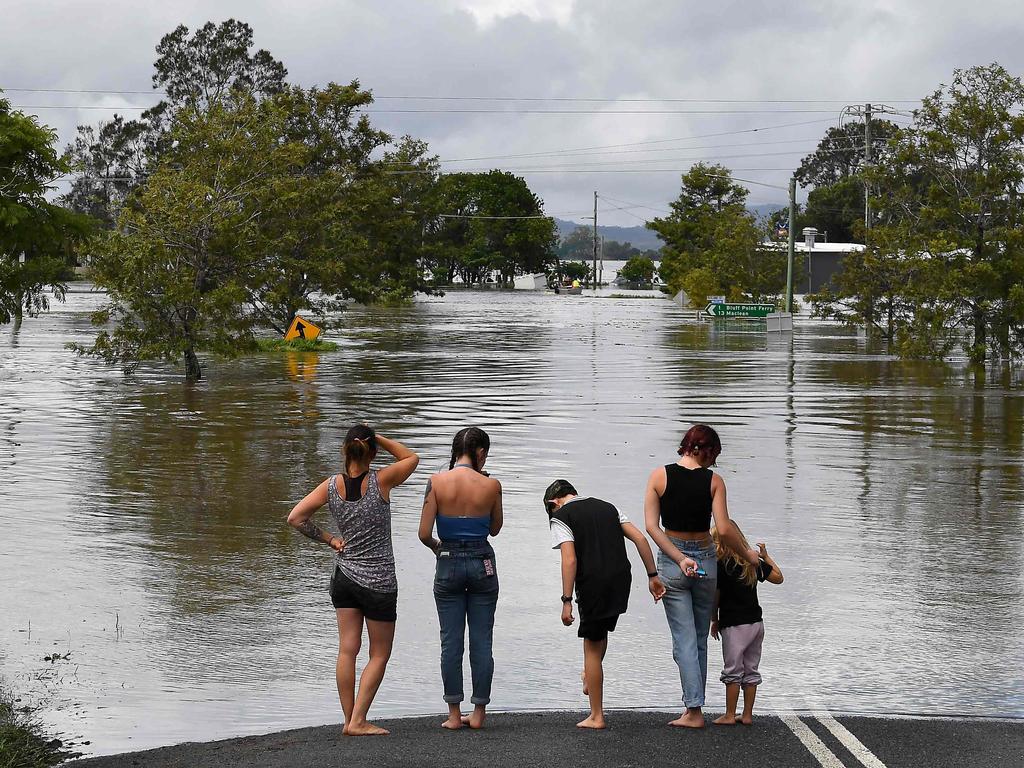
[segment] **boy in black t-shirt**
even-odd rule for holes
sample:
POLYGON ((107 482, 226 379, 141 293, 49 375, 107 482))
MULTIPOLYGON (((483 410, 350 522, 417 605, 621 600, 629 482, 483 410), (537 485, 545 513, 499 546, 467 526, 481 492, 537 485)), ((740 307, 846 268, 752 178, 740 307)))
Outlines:
MULTIPOLYGON (((783 575, 779 567, 767 552, 765 543, 758 543, 760 561, 756 568, 745 559, 738 556, 712 531, 718 550, 717 573, 717 593, 710 631, 711 636, 717 640, 721 636, 724 665, 720 680, 726 684, 726 713, 713 722, 720 725, 736 725, 736 710, 741 686, 743 691, 744 709, 739 721, 745 725, 751 725, 757 686, 762 680, 758 670, 764 634, 762 611, 757 598, 757 583, 766 581, 776 584, 783 583, 783 575)), ((736 529, 746 549, 750 548, 737 524, 736 529)))
POLYGON ((574 587, 581 618, 578 634, 584 644, 584 692, 590 699, 591 715, 576 725, 582 728, 602 729, 606 727, 603 709, 603 659, 607 649, 608 633, 614 631, 618 618, 627 608, 631 579, 629 562, 624 542, 626 538, 634 543, 647 570, 650 591, 656 602, 665 594, 665 588, 658 576, 653 553, 643 533, 610 503, 598 499, 579 497, 576 490, 567 480, 557 480, 548 487, 544 497, 554 548, 561 551, 562 593, 562 621, 567 627, 573 623, 572 596, 574 587))

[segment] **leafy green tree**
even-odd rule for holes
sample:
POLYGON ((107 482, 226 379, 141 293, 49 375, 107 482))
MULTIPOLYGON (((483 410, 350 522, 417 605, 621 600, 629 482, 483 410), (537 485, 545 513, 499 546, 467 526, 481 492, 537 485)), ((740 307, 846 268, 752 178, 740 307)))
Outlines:
POLYGON ((563 279, 571 281, 576 280, 583 282, 588 281, 592 273, 591 265, 585 262, 575 261, 566 261, 561 263, 561 271, 563 279))
POLYGON ((640 255, 640 250, 636 248, 629 242, 623 243, 613 240, 605 240, 602 246, 601 254, 605 260, 627 261, 633 257, 640 255))
POLYGON ((683 288, 695 303, 703 303, 708 295, 722 294, 738 300, 746 296, 759 299, 778 294, 784 279, 785 253, 763 246, 764 232, 753 215, 746 210, 747 190, 733 181, 730 171, 722 166, 697 163, 683 176, 680 197, 671 203, 672 215, 647 223, 664 241, 660 274, 673 293, 683 288))
MULTIPOLYGON (((829 128, 812 153, 804 158, 794 175, 802 186, 827 187, 858 175, 864 170, 866 161, 865 124, 861 121, 852 121, 838 127, 829 128)), ((896 124, 888 120, 873 118, 871 122, 873 145, 883 145, 900 130, 896 124)))
POLYGON ((355 82, 345 86, 331 83, 325 89, 292 87, 267 99, 282 117, 280 141, 305 147, 303 164, 278 182, 281 195, 260 212, 260 243, 264 251, 260 264, 264 267, 251 283, 249 301, 261 322, 283 334, 298 311, 308 311, 322 319, 345 298, 374 299, 384 282, 373 266, 370 232, 380 221, 381 211, 366 215, 366 201, 372 197, 381 172, 370 155, 386 144, 390 136, 371 127, 368 118, 359 111, 372 102, 372 96, 355 82))
POLYGON ((8 101, 0 97, 0 323, 22 318, 24 312, 33 315, 48 308, 47 292, 51 292, 59 300, 63 300, 65 291, 63 280, 71 270, 73 246, 88 234, 89 220, 47 200, 46 194, 53 189, 52 182, 70 170, 67 162, 55 149, 56 134, 52 129, 39 125, 36 119, 12 109, 8 101))
POLYGON ((440 246, 449 265, 438 271, 452 275, 457 274, 468 284, 481 282, 489 272, 498 272, 502 284, 511 284, 516 275, 547 271, 554 258, 557 240, 554 220, 543 215, 542 202, 529 188, 524 179, 508 172, 495 170, 487 173, 456 173, 443 176, 440 183, 440 206, 445 214, 435 232, 435 242, 440 246))
MULTIPOLYGON (((866 177, 878 194, 872 205, 879 213, 879 224, 870 230, 870 242, 888 272, 901 277, 894 293, 906 311, 894 313, 894 333, 902 353, 913 356, 942 356, 955 344, 961 344, 971 361, 982 362, 991 355, 1005 359, 1019 356, 1024 342, 1024 200, 1019 193, 1024 186, 1024 83, 997 64, 956 71, 951 83, 924 99, 912 125, 898 132, 866 177)), ((853 282, 844 286, 840 299, 855 295, 874 296, 870 287, 853 282)), ((853 321, 873 322, 867 306, 853 315, 853 321)))
POLYGON ((619 277, 631 282, 644 284, 648 284, 652 282, 656 270, 656 266, 653 260, 645 256, 635 255, 628 260, 619 272, 619 277))
POLYGON ((113 330, 102 329, 93 345, 78 350, 132 368, 144 360, 184 361, 187 380, 202 378, 198 354, 203 349, 230 356, 251 343, 257 315, 245 309, 253 291, 251 281, 265 274, 266 233, 260 225, 265 212, 288 204, 294 191, 288 183, 294 172, 308 162, 308 149, 299 142, 283 141, 285 114, 272 102, 238 97, 233 104, 213 104, 204 110, 180 109, 170 134, 171 146, 127 207, 123 207, 115 230, 99 241, 92 267, 95 281, 109 291, 109 304, 93 319, 99 324, 113 323, 113 330))
POLYGON ((74 210, 92 215, 108 228, 113 227, 119 211, 129 196, 144 180, 149 169, 157 164, 168 145, 168 134, 175 115, 182 108, 203 109, 211 104, 229 99, 234 92, 261 97, 281 93, 285 88, 286 69, 264 49, 253 51, 253 31, 247 24, 230 19, 218 25, 208 22, 192 34, 183 24, 163 37, 157 47, 153 78, 154 88, 163 89, 165 97, 137 118, 128 120, 118 115, 98 126, 80 126, 75 140, 68 148, 78 173, 63 201, 74 210))
POLYGON ((560 260, 575 260, 580 261, 593 259, 593 227, 580 226, 560 240, 557 250, 557 255, 560 260))

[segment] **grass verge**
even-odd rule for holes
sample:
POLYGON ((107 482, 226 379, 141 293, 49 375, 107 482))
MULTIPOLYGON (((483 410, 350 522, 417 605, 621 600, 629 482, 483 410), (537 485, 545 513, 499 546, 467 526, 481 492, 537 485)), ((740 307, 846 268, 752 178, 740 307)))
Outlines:
POLYGON ((17 703, 7 690, 0 686, 0 768, 49 768, 77 755, 64 750, 62 742, 58 739, 47 737, 39 723, 26 708, 18 708, 17 703))
POLYGON ((301 351, 306 352, 329 352, 336 351, 340 348, 336 343, 319 339, 312 340, 300 339, 286 340, 279 338, 261 338, 256 340, 256 349, 261 352, 301 351))

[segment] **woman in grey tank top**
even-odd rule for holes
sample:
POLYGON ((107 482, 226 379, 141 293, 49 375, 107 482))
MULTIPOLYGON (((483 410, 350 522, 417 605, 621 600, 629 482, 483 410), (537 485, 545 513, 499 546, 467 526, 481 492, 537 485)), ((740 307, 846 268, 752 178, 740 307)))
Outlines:
POLYGON ((400 443, 377 434, 367 425, 356 425, 347 432, 342 451, 344 471, 327 479, 295 506, 288 517, 288 523, 312 540, 329 545, 338 554, 329 592, 336 612, 339 635, 339 650, 336 668, 337 685, 345 720, 344 735, 384 735, 387 731, 367 721, 367 713, 383 677, 391 652, 394 637, 398 586, 391 537, 389 491, 406 481, 417 466, 419 457, 400 443), (360 649, 364 622, 369 636, 369 659, 362 673, 356 694, 355 661, 360 649), (337 525, 338 535, 332 535, 315 525, 311 518, 326 503, 337 525), (378 471, 369 468, 380 447, 396 458, 392 464, 378 471))

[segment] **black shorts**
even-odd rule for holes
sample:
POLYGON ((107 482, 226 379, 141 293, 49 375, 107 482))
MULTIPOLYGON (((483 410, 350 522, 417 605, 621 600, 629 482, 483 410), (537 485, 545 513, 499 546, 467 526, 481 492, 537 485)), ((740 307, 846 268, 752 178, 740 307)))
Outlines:
POLYGON ((619 617, 617 614, 613 616, 598 619, 586 620, 581 620, 578 631, 578 637, 593 641, 601 641, 607 639, 608 633, 614 631, 619 617))
POLYGON ((330 583, 330 596, 335 609, 350 608, 360 610, 366 619, 374 621, 395 622, 397 618, 397 592, 381 592, 369 589, 355 583, 336 568, 330 583))

